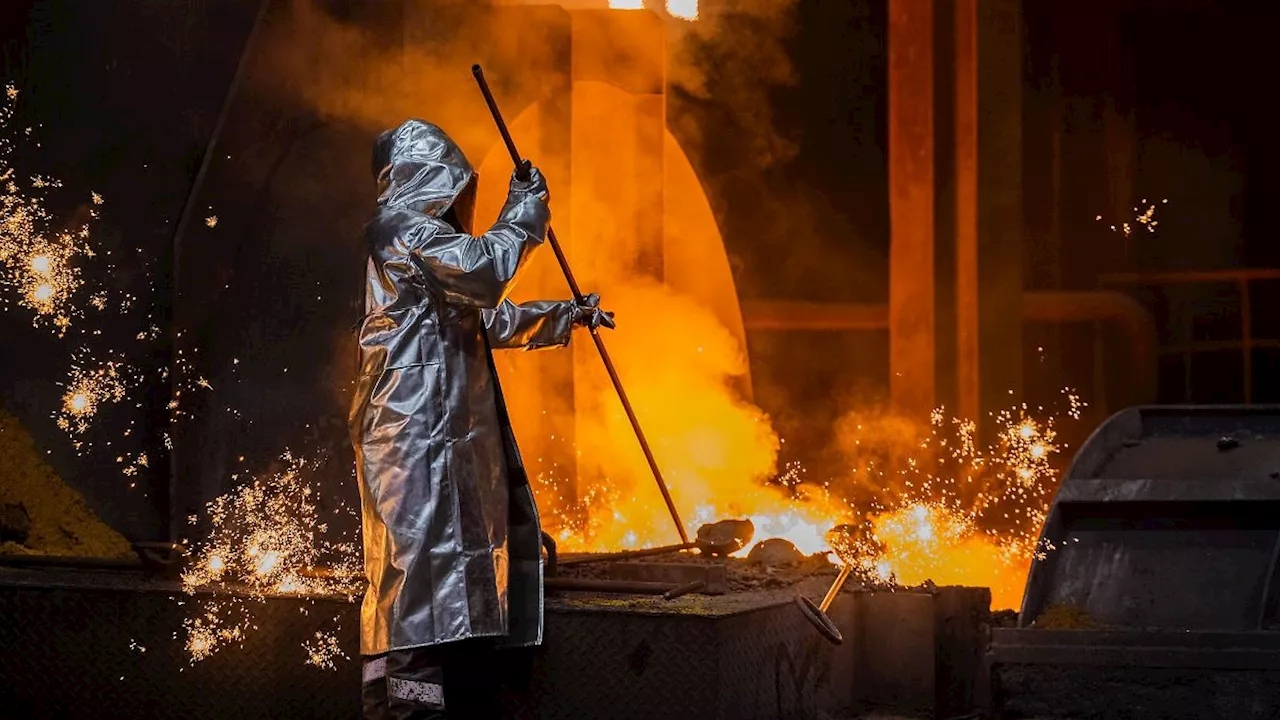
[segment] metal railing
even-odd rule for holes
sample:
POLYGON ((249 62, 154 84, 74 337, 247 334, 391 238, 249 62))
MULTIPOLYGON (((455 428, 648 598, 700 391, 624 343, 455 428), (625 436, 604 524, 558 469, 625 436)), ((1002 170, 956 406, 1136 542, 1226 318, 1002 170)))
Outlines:
MULTIPOLYGON (((1024 321, 1049 324, 1093 323, 1111 325, 1122 333, 1133 365, 1132 402, 1152 402, 1156 400, 1159 340, 1155 323, 1147 309, 1127 294, 1116 291, 1026 291, 1022 297, 1021 307, 1024 321)), ((742 302, 744 326, 749 331, 825 331, 830 332, 887 331, 889 324, 888 304, 884 303, 831 303, 792 301, 757 301, 742 302)), ((1104 355, 1098 347, 1095 351, 1094 382, 1104 388, 1106 371, 1104 355)), ((1107 400, 1101 390, 1091 404, 1105 409, 1107 400)), ((1095 345, 1101 342, 1101 335, 1095 335, 1095 345)))
MULTIPOLYGON (((1099 277, 1100 284, 1112 287, 1162 287, 1199 284, 1235 284, 1238 293, 1241 331, 1239 339, 1224 341, 1191 341, 1191 328, 1186 328, 1187 341, 1172 345, 1165 345, 1160 348, 1161 355, 1181 355, 1183 359, 1184 385, 1184 400, 1191 401, 1193 356, 1198 353, 1237 349, 1241 354, 1243 398, 1246 405, 1253 402, 1253 350, 1260 348, 1280 348, 1280 339, 1269 338, 1260 339, 1253 336, 1252 300, 1250 284, 1255 281, 1280 280, 1280 269, 1234 269, 1207 271, 1172 271, 1168 272, 1107 274, 1099 277)), ((1188 316, 1188 322, 1194 321, 1194 316, 1188 316)))

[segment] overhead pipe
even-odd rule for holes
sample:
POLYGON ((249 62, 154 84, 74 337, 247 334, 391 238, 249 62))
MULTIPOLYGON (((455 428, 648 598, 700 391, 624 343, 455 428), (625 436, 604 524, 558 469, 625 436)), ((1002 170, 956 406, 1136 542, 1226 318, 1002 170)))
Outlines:
POLYGON ((1116 291, 1039 291, 1023 293, 1023 320, 1060 323, 1085 322, 1111 322, 1124 331, 1136 371, 1129 380, 1139 402, 1151 402, 1157 398, 1159 343, 1158 329, 1149 311, 1128 294, 1116 291))
MULTIPOLYGON (((1137 371, 1134 375, 1135 390, 1142 401, 1155 399, 1158 368, 1158 332, 1152 316, 1142 305, 1125 293, 1114 291, 1029 291, 1023 293, 1021 306, 1024 321, 1064 323, 1081 322, 1109 322, 1123 330, 1137 371)), ((888 305, 884 303, 829 303, 798 301, 748 301, 742 303, 744 326, 748 332, 805 331, 876 331, 888 329, 888 305)))

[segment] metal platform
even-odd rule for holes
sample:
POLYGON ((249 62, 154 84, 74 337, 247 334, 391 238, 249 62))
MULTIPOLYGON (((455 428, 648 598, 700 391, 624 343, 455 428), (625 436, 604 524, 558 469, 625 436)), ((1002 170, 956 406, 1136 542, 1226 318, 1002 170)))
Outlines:
POLYGON ((1086 720, 1123 718, 1172 720, 1231 719, 1274 719, 1280 711, 1280 633, 1254 633, 996 629, 992 638, 994 701, 1001 718, 1022 718, 1086 720))
MULTIPOLYGON (((358 718, 359 669, 354 659, 339 660, 336 671, 309 667, 302 644, 318 632, 336 629, 341 647, 353 659, 357 645, 357 605, 333 598, 272 598, 254 605, 257 628, 242 641, 193 666, 183 648, 182 620, 194 613, 192 601, 175 583, 150 580, 137 573, 40 569, 0 569, 0 702, 5 717, 116 718, 358 718)), ((811 631, 785 591, 686 597, 670 601, 653 598, 588 596, 548 598, 547 643, 537 653, 507 655, 510 686, 506 702, 510 718, 631 718, 766 719, 842 717, 853 702, 854 646, 832 647, 811 631)), ((853 622, 853 600, 845 595, 832 607, 834 619, 847 628, 853 622)))
POLYGON ((1009 717, 1276 718, 1280 707, 1280 595, 1276 572, 1280 559, 1280 407, 1198 406, 1132 408, 1110 418, 1080 449, 1048 514, 1041 542, 1049 549, 1031 568, 1018 627, 995 631, 989 660, 999 703, 1009 717))

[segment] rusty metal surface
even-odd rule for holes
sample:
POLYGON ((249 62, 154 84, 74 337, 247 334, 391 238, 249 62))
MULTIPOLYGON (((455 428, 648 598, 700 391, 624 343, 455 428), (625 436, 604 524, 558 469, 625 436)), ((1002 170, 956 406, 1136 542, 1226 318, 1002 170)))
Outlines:
POLYGON ((610 553, 564 553, 559 556, 559 564, 567 566, 582 564, 588 564, 635 558, 649 557, 674 553, 694 548, 694 543, 683 543, 681 544, 634 550, 621 551, 610 553))
POLYGON ((611 579, 660 583, 670 583, 680 585, 701 581, 706 584, 700 592, 711 595, 724 593, 727 589, 727 577, 726 568, 722 565, 667 563, 646 563, 620 562, 609 565, 609 574, 611 579))
POLYGON ((865 640, 859 644, 858 666, 864 676, 863 699, 877 706, 887 706, 915 712, 931 710, 933 706, 936 672, 934 643, 930 642, 907 644, 893 642, 895 638, 908 637, 933 638, 935 625, 933 596, 925 593, 904 593, 900 594, 867 594, 859 598, 855 625, 865 640))
POLYGON ((587 578, 576 578, 559 577, 545 579, 545 588, 548 592, 561 591, 583 591, 603 593, 632 594, 648 594, 659 595, 667 593, 678 588, 675 584, 660 582, 650 582, 626 580, 603 580, 587 578))
POLYGON ((1036 664, 1002 666, 997 671, 996 682, 999 718, 1011 720, 1029 718, 1048 720, 1111 720, 1115 718, 1130 720, 1203 720, 1207 718, 1239 720, 1275 720, 1275 708, 1280 707, 1280 671, 1243 671, 1227 673, 1209 673, 1198 669, 1137 667, 1082 667, 1036 664))
POLYGON ((1053 630, 1018 628, 998 628, 993 631, 991 661, 998 664, 1036 664, 1122 667, 1129 666, 1231 670, 1280 670, 1280 633, 1191 631, 1111 631, 1053 630))
MULTIPOLYGON (((697 594, 667 601, 655 597, 605 596, 577 593, 547 600, 547 644, 535 651, 510 651, 494 661, 507 683, 503 702, 510 718, 603 718, 794 719, 851 717, 861 705, 906 712, 902 705, 921 706, 883 668, 910 665, 936 667, 915 689, 958 716, 974 707, 978 668, 967 659, 982 638, 989 597, 985 590, 940 588, 936 594, 850 592, 839 595, 828 610, 847 640, 837 648, 818 638, 792 603, 792 588, 712 597, 697 594), (886 621, 904 602, 919 610, 918 633, 886 621), (943 602, 954 589, 956 602, 943 602)), ((193 604, 175 583, 128 573, 22 569, 0 571, 0 677, 0 706, 20 717, 110 718, 163 717, 203 718, 358 717, 358 669, 350 659, 338 658, 336 671, 307 667, 301 644, 338 618, 340 647, 354 658, 357 605, 330 599, 273 598, 253 605, 258 621, 243 645, 191 666, 183 652, 181 622, 194 613, 193 604)), ((801 588, 809 597, 820 597, 828 583, 816 577, 801 588)))

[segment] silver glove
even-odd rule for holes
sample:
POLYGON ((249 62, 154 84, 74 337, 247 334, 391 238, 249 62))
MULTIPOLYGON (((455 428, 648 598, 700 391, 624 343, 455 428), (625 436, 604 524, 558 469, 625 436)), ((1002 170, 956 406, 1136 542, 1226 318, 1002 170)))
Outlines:
POLYGON ((597 329, 602 326, 611 329, 615 329, 614 313, 599 308, 600 296, 595 293, 591 293, 577 301, 573 301, 573 324, 585 326, 593 330, 597 329))
POLYGON ((521 168, 513 172, 510 187, 511 193, 526 193, 538 197, 545 203, 549 204, 549 193, 547 181, 538 168, 532 166, 526 161, 525 168, 528 173, 527 178, 522 180, 519 176, 521 168))

